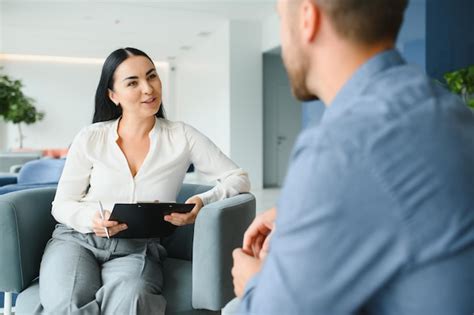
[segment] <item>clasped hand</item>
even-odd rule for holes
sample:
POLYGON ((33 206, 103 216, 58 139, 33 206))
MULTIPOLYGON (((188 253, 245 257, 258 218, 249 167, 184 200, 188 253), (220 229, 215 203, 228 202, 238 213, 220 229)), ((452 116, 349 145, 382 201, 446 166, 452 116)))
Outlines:
POLYGON ((269 244, 271 236, 274 231, 274 223, 276 216, 276 209, 272 208, 258 215, 246 231, 244 235, 243 247, 235 249, 233 252, 233 258, 234 264, 232 270, 234 288, 234 292, 238 298, 242 296, 246 285, 252 276, 259 272, 269 249, 269 244))

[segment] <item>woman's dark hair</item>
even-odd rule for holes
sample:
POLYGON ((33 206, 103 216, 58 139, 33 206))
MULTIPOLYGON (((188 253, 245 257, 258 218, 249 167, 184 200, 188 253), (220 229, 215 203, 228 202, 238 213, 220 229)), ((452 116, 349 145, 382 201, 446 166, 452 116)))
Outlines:
MULTIPOLYGON (((118 66, 125 60, 131 56, 142 56, 147 58, 153 63, 150 57, 142 51, 135 48, 126 47, 118 49, 113 52, 108 56, 103 65, 101 75, 95 97, 95 110, 93 118, 93 123, 118 119, 122 114, 122 108, 114 103, 109 97, 109 89, 113 90, 114 79, 113 76, 118 66)), ((165 115, 162 103, 159 110, 156 114, 156 117, 161 118, 165 118, 165 115)))

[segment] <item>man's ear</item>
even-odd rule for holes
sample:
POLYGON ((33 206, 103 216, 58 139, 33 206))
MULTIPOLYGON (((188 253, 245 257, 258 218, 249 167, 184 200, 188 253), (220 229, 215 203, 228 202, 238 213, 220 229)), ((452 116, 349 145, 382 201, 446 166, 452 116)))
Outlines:
POLYGON ((301 30, 302 38, 304 42, 312 42, 316 36, 319 29, 320 21, 320 10, 318 6, 311 0, 303 0, 300 9, 300 26, 301 30))
POLYGON ((118 102, 119 103, 117 99, 116 101, 115 94, 111 89, 108 89, 108 95, 110 99, 110 101, 111 99, 113 103, 114 102, 116 106, 118 106, 118 102))

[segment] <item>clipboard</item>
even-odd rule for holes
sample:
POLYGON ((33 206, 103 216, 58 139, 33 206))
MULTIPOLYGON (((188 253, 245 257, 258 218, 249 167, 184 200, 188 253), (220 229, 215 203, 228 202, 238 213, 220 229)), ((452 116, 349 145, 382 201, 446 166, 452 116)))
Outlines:
POLYGON ((189 212, 194 208, 195 204, 167 203, 142 202, 140 203, 119 203, 115 204, 111 214, 109 220, 127 224, 128 228, 112 236, 112 238, 126 238, 130 239, 151 238, 158 238, 168 236, 174 232, 177 227, 169 222, 164 220, 164 216, 174 212, 183 213, 189 212))

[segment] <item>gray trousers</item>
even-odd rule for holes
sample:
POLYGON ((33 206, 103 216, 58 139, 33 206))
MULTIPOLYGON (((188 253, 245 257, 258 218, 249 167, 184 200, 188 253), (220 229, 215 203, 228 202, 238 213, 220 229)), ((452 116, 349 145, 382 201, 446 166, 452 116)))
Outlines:
POLYGON ((166 251, 157 239, 134 240, 122 239, 110 239, 98 237, 93 234, 82 234, 62 224, 58 224, 51 239, 47 245, 41 262, 39 284, 41 306, 36 307, 37 313, 52 314, 164 314, 166 301, 161 294, 163 286, 162 261, 166 258, 166 251))

